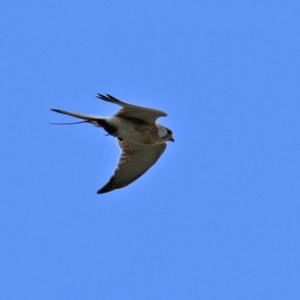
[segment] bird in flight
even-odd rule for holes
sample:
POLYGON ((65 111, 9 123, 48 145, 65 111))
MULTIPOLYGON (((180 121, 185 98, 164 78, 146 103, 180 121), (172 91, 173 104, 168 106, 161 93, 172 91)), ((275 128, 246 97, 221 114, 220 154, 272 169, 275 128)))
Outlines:
POLYGON ((110 135, 118 139, 118 144, 121 149, 121 153, 117 167, 110 179, 102 188, 97 191, 98 194, 109 192, 113 190, 125 187, 143 175, 159 158, 165 150, 167 146, 166 142, 170 141, 174 142, 173 134, 171 130, 155 122, 157 118, 168 115, 160 110, 138 106, 123 102, 110 95, 97 94, 96 98, 119 105, 121 108, 115 115, 105 117, 71 112, 58 109, 51 109, 52 111, 78 118, 83 119, 82 123, 91 123, 97 127, 101 127, 110 135))

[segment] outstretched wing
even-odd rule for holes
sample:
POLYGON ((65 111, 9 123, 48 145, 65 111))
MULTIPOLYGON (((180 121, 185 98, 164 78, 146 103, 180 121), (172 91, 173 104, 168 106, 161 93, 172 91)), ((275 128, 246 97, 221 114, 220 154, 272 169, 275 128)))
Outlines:
POLYGON ((166 149, 166 143, 158 144, 147 146, 140 145, 132 143, 123 140, 121 141, 117 141, 122 151, 117 168, 107 184, 106 184, 96 193, 100 194, 112 191, 112 190, 122 188, 128 185, 137 179, 145 173, 159 158, 166 149))
POLYGON ((134 105, 123 102, 119 100, 108 94, 106 96, 99 93, 96 97, 102 100, 116 104, 123 107, 119 110, 116 115, 125 117, 130 118, 136 118, 144 121, 150 123, 154 123, 155 121, 158 117, 166 116, 168 115, 164 112, 160 110, 144 107, 134 105))

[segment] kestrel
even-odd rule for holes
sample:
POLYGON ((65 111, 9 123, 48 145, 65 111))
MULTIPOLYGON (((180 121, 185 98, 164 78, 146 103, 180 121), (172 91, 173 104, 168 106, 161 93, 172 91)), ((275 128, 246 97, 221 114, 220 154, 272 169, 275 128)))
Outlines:
POLYGON ((109 192, 113 190, 125 187, 143 175, 159 158, 165 150, 167 145, 167 141, 174 141, 173 134, 171 130, 155 122, 157 118, 168 115, 160 110, 138 106, 123 102, 110 95, 106 95, 98 94, 96 97, 102 100, 116 104, 122 107, 115 115, 106 117, 76 113, 66 111, 58 109, 51 109, 52 111, 64 114, 85 120, 83 122, 90 123, 98 127, 102 127, 108 134, 117 138, 119 147, 121 148, 121 153, 117 167, 110 179, 102 188, 97 191, 98 194, 109 192))

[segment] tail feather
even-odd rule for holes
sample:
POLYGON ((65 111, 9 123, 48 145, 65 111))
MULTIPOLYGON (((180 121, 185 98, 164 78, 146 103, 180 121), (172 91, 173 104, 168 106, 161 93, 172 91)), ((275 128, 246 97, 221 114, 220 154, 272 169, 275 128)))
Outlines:
POLYGON ((98 116, 85 114, 70 112, 58 109, 51 109, 51 111, 52 111, 63 114, 67 115, 81 119, 88 121, 94 121, 101 120, 104 118, 98 116))
POLYGON ((110 135, 116 136, 116 132, 117 132, 116 128, 108 123, 105 118, 106 117, 103 117, 92 115, 83 114, 79 113, 75 113, 62 110, 58 109, 51 109, 51 111, 52 111, 63 114, 78 118, 84 120, 84 122, 78 122, 81 123, 87 122, 99 127, 103 127, 106 132, 110 135))

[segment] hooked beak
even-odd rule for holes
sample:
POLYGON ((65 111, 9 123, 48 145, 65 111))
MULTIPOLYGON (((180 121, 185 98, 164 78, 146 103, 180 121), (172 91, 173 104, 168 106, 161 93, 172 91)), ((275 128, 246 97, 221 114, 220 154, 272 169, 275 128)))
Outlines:
POLYGON ((170 137, 169 141, 170 139, 170 141, 175 142, 174 138, 172 137, 174 136, 170 137))

